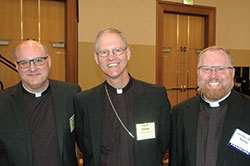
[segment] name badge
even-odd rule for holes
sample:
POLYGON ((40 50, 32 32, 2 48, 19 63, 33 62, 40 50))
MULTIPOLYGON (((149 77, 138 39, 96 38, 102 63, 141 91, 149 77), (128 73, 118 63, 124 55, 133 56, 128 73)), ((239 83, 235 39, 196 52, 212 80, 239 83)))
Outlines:
POLYGON ((250 135, 249 135, 246 133, 238 129, 236 129, 233 134, 233 135, 230 140, 228 144, 229 147, 233 147, 232 148, 237 150, 238 151, 243 153, 244 154, 245 154, 250 157, 250 135))
POLYGON ((72 133, 75 127, 75 114, 73 114, 69 119, 70 129, 71 134, 72 133))
POLYGON ((155 122, 152 122, 148 123, 136 124, 136 130, 137 136, 137 140, 142 140, 151 139, 155 138, 155 122))

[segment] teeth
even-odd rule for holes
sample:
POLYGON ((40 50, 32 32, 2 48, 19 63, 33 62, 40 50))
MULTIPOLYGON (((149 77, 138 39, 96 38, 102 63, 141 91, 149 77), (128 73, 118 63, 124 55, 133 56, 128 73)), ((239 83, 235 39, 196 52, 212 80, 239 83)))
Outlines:
POLYGON ((214 82, 210 83, 207 84, 214 86, 219 85, 219 82, 214 82))
POLYGON ((114 64, 110 64, 107 66, 112 67, 119 65, 116 63, 114 64))

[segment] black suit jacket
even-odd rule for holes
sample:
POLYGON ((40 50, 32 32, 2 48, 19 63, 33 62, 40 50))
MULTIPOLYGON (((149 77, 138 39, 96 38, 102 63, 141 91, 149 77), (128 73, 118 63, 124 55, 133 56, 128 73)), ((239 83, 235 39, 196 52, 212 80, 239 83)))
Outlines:
MULTIPOLYGON (((27 110, 24 102, 23 95, 21 88, 21 82, 15 86, 9 88, 0 93, 0 165, 3 166, 7 165, 16 166, 33 166, 32 155, 30 137, 27 115, 27 110)), ((50 80, 49 83, 51 88, 53 103, 57 132, 59 147, 59 151, 61 159, 63 166, 70 166, 77 165, 77 161, 75 153, 75 129, 71 134, 70 130, 69 119, 74 113, 73 95, 80 91, 80 86, 69 83, 59 82, 61 81, 50 80)))
MULTIPOLYGON (((169 146, 170 130, 170 104, 167 97, 165 88, 143 82, 133 79, 133 96, 134 102, 134 125, 147 122, 155 122, 156 138, 147 140, 137 141, 135 137, 134 147, 135 157, 135 166, 158 166, 162 165, 162 158, 169 146)), ((105 93, 104 83, 96 87, 87 91, 77 94, 75 98, 76 112, 77 141, 82 152, 85 166, 99 166, 100 164, 102 134, 102 117, 105 93)), ((136 136, 136 131, 132 131, 132 135, 136 136)))
MULTIPOLYGON (((199 104, 201 100, 200 96, 196 96, 175 106, 172 113, 173 130, 171 146, 170 155, 170 160, 171 166, 196 166, 196 135, 198 119, 199 109, 199 104)), ((233 90, 232 91, 229 97, 229 104, 227 112, 224 120, 221 139, 219 145, 218 153, 218 157, 216 163, 217 166, 250 166, 250 157, 247 156, 227 146, 228 143, 234 132, 237 128, 245 132, 250 135, 250 98, 233 90)))

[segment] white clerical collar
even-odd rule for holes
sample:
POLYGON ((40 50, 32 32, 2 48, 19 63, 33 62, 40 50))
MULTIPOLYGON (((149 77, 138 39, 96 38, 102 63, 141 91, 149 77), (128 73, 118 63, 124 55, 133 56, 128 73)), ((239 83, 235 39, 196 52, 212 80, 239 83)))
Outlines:
POLYGON ((122 94, 123 93, 123 89, 118 89, 120 88, 116 89, 116 93, 118 94, 122 94))
POLYGON ((127 84, 124 88, 115 88, 112 86, 106 81, 106 85, 108 86, 109 91, 113 91, 112 92, 117 94, 120 95, 126 92, 127 91, 128 91, 132 84, 132 79, 130 78, 128 83, 127 84))
POLYGON ((49 80, 48 83, 45 89, 39 92, 33 92, 27 89, 24 85, 25 84, 22 84, 23 88, 28 92, 35 95, 36 99, 37 97, 41 97, 43 92, 46 91, 49 86, 49 80))
POLYGON ((228 94, 219 100, 217 101, 211 101, 207 99, 201 94, 201 98, 211 106, 209 107, 218 107, 221 105, 219 103, 224 100, 230 95, 231 91, 228 93, 228 94))

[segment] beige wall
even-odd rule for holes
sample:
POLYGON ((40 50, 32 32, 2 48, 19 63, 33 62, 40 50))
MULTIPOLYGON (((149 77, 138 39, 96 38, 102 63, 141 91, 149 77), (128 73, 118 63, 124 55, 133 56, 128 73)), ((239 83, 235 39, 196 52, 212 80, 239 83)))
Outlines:
MULTIPOLYGON (((88 89, 104 81, 104 78, 101 72, 95 63, 93 57, 93 42, 98 31, 107 27, 114 27, 120 29, 126 36, 132 52, 132 56, 128 68, 132 76, 139 79, 150 82, 155 83, 155 70, 156 66, 155 62, 156 24, 156 0, 104 0, 98 0, 94 1, 90 0, 79 0, 79 65, 79 83, 83 89, 88 89)), ((249 22, 250 12, 249 8, 250 4, 250 0, 243 0, 239 1, 231 0, 194 0, 194 5, 199 5, 212 6, 217 8, 216 17, 216 43, 231 50, 235 58, 235 64, 238 66, 250 66, 250 20, 249 22)), ((169 1, 182 3, 182 0, 171 0, 169 1)))

